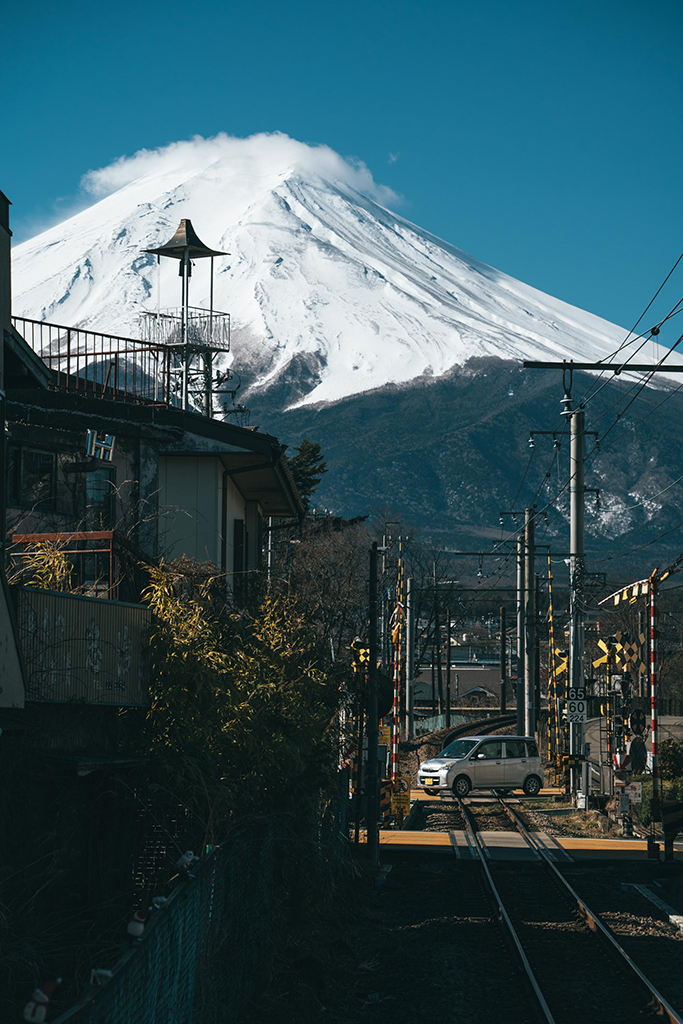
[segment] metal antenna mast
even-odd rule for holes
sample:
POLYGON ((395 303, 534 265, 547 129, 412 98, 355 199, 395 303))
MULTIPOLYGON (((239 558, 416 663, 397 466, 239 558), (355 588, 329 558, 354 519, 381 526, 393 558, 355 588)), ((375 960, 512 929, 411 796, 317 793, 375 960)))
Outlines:
MULTIPOLYGON (((182 219, 173 237, 162 246, 144 251, 154 255, 178 260, 181 280, 181 306, 179 312, 162 312, 158 309, 156 314, 144 314, 143 323, 153 340, 178 347, 180 357, 180 377, 181 407, 187 412, 190 408, 190 396, 199 393, 204 414, 210 418, 213 414, 213 396, 216 392, 213 377, 213 357, 216 352, 229 351, 230 333, 230 319, 228 314, 218 313, 213 309, 214 279, 214 258, 228 253, 211 249, 200 240, 189 219, 182 219), (191 308, 189 296, 193 261, 210 257, 210 307, 208 311, 191 308), (198 389, 193 382, 197 376, 202 385, 198 389)), ((230 376, 227 372, 218 383, 220 387, 230 376)))

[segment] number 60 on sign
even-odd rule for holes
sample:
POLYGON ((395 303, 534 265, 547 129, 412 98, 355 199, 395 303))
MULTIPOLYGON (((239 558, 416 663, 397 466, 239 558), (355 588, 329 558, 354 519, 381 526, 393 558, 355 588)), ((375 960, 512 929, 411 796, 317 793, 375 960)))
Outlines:
POLYGON ((569 687, 567 694, 566 717, 568 723, 582 723, 587 721, 587 705, 585 697, 585 688, 581 687, 569 687))

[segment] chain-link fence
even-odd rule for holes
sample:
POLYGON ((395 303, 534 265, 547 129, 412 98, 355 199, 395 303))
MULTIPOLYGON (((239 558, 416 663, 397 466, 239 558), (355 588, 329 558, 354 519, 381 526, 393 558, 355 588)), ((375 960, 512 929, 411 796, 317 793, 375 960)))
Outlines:
MULTIPOLYGON (((78 1004, 55 1019, 54 1024, 175 1024, 222 1024, 233 1019, 264 982, 274 945, 282 937, 286 924, 284 905, 287 873, 297 861, 296 848, 307 850, 332 874, 344 855, 346 827, 346 794, 342 793, 338 802, 328 808, 313 836, 299 836, 291 820, 275 818, 246 825, 225 844, 202 859, 192 878, 175 888, 164 905, 152 914, 141 939, 125 946, 118 962, 111 968, 113 976, 101 985, 90 986, 78 1004)), ((293 868, 303 872, 303 864, 293 868)))

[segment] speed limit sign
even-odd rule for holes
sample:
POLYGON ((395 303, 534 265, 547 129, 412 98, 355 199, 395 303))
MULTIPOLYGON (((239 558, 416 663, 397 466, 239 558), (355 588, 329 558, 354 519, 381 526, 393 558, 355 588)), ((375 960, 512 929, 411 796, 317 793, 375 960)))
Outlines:
POLYGON ((568 723, 585 723, 587 720, 587 705, 584 687, 570 687, 567 692, 566 718, 568 723))

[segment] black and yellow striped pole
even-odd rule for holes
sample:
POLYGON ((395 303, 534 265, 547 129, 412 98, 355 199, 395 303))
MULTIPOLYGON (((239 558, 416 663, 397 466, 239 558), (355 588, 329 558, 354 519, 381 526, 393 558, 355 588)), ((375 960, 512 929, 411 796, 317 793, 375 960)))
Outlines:
POLYGON ((557 773, 559 768, 561 755, 560 746, 560 723, 559 700, 556 665, 552 580, 551 555, 548 551, 548 585, 549 607, 548 611, 549 631, 549 656, 548 660, 550 674, 551 714, 548 726, 548 760, 555 763, 557 773))

